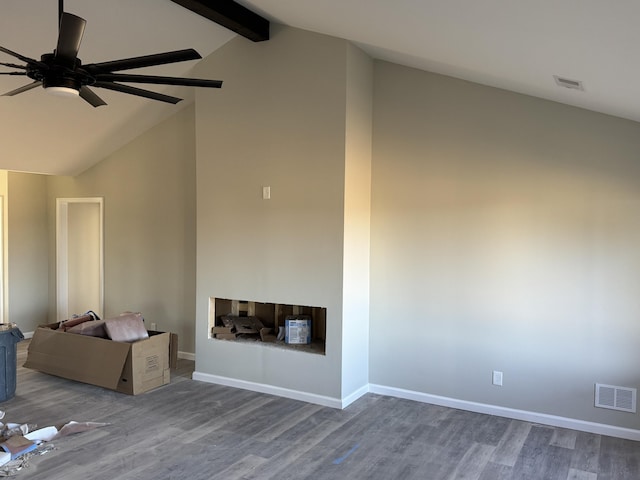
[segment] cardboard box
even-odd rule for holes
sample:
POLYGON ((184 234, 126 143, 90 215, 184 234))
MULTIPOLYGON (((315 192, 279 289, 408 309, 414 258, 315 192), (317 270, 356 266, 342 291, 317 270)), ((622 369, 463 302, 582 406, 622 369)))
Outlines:
POLYGON ((25 367, 65 378, 99 386, 127 394, 136 395, 166 384, 170 383, 169 356, 171 333, 150 332, 150 338, 131 343, 117 342, 106 339, 68 333, 52 329, 58 324, 38 326, 30 342, 25 367))
MULTIPOLYGON (((170 369, 174 370, 177 369, 178 359, 178 334, 170 333, 169 354, 169 363, 170 369)), ((151 331, 149 335, 152 335, 151 331)))

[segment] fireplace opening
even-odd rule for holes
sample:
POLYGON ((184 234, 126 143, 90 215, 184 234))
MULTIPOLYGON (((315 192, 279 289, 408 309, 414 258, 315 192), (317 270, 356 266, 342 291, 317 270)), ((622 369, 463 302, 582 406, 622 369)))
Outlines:
POLYGON ((278 347, 325 355, 326 337, 326 307, 308 306, 229 299, 210 297, 209 302, 209 338, 213 340, 258 343, 271 347, 278 347))

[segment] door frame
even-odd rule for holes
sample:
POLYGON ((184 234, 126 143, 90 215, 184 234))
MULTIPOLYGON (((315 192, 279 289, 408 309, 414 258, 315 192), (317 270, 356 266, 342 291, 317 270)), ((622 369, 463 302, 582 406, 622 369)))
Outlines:
POLYGON ((84 203, 89 204, 97 204, 99 208, 99 302, 100 315, 104 315, 104 201, 103 197, 84 197, 80 198, 56 198, 56 290, 57 320, 60 321, 69 318, 68 292, 68 262, 69 258, 68 251, 68 209, 70 204, 84 203))
POLYGON ((6 218, 4 209, 5 207, 5 199, 4 195, 0 195, 0 272, 0 323, 4 323, 8 315, 6 302, 4 298, 8 298, 8 292, 6 289, 7 284, 5 266, 8 253, 5 249, 6 244, 5 239, 5 234, 8 230, 5 221, 6 218))

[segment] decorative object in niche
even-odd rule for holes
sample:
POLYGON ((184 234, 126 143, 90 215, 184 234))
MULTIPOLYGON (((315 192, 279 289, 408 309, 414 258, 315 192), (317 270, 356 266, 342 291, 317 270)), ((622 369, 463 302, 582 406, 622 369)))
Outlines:
POLYGON ((292 315, 285 318, 285 343, 292 344, 307 345, 311 343, 312 319, 309 315, 292 315))

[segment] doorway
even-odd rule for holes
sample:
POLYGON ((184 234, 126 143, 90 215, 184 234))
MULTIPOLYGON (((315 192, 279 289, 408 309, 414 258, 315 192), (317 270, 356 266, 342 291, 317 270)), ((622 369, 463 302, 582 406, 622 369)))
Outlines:
POLYGON ((103 198, 96 197, 92 198, 58 198, 56 204, 56 243, 57 317, 58 321, 92 310, 102 318, 104 313, 104 264, 103 255, 104 251, 103 216, 103 198))

